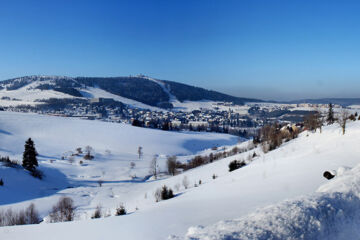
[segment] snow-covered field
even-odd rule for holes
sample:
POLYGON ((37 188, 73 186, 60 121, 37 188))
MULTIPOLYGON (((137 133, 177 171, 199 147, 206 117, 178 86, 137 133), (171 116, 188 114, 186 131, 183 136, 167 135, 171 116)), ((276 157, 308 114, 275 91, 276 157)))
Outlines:
MULTIPOLYGON (((359 233, 356 227, 360 221, 360 207, 359 192, 360 186, 359 167, 355 167, 360 163, 360 122, 349 122, 346 134, 342 135, 340 128, 336 125, 324 127, 322 134, 304 132, 297 138, 266 154, 259 149, 229 157, 204 166, 187 171, 174 177, 164 176, 157 180, 145 178, 148 173, 149 162, 154 154, 159 154, 163 164, 167 155, 183 155, 178 158, 183 161, 197 153, 210 153, 213 145, 235 145, 238 139, 226 135, 210 134, 176 133, 131 127, 127 125, 32 115, 1 112, 0 117, 1 154, 20 159, 23 145, 27 137, 32 137, 40 154, 40 164, 47 177, 42 181, 31 178, 19 170, 0 167, 0 177, 4 175, 5 185, 0 191, 0 201, 4 208, 22 208, 33 201, 44 217, 60 196, 65 195, 73 198, 77 207, 77 222, 33 225, 0 228, 0 239, 23 239, 27 237, 32 239, 110 239, 114 237, 124 239, 275 239, 356 239, 359 233), (87 145, 93 146, 97 157, 81 166, 76 158, 74 163, 60 159, 63 153, 87 145), (113 215, 116 207, 123 202, 129 214, 125 216, 88 220, 98 204, 113 215), (155 203, 153 192, 164 184, 174 189, 176 198, 155 203), (246 159, 255 152, 259 155, 247 166, 229 173, 227 164, 234 159, 246 159), (328 182, 322 175, 325 170, 338 170, 338 176, 328 182), (144 159, 137 160, 137 146, 144 146, 144 159), (185 190, 181 183, 186 175, 191 187, 185 190), (134 169, 128 168, 131 161, 137 163, 134 169), (98 179, 105 180, 101 188, 97 183, 98 179), (201 179, 202 184, 194 188, 201 179), (213 173, 219 177, 212 179, 213 173), (137 178, 131 178, 135 173, 137 178)), ((245 142, 237 145, 245 148, 249 143, 245 142)))

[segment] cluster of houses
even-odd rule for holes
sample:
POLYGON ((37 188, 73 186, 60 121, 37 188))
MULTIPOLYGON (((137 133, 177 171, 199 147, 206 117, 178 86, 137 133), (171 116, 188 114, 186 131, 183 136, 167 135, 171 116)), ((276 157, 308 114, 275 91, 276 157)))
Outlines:
MULTIPOLYGON (((43 114, 67 117, 74 117, 91 120, 98 120, 122 123, 128 123, 137 126, 167 130, 182 130, 219 132, 228 133, 245 137, 251 136, 255 134, 259 128, 273 120, 273 117, 263 114, 264 107, 252 106, 246 114, 237 112, 231 109, 232 104, 228 102, 229 109, 223 107, 211 109, 202 109, 190 111, 170 111, 172 110, 156 111, 136 108, 117 102, 112 99, 100 98, 95 98, 81 102, 70 102, 61 107, 56 106, 52 107, 47 104, 40 104, 34 107, 26 106, 9 107, 5 110, 11 111, 32 112, 43 114)), ((275 112, 268 109, 264 112, 275 112)), ((279 110, 279 105, 276 109, 279 110)))

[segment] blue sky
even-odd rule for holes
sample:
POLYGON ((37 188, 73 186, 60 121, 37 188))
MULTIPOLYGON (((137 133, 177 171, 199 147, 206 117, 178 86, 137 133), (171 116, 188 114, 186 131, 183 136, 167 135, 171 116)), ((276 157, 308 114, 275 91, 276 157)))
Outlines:
POLYGON ((1 0, 0 5, 0 80, 21 76, 39 74, 78 76, 120 76, 135 75, 140 73, 161 79, 171 80, 221 91, 238 96, 272 99, 287 99, 333 97, 360 97, 360 1, 308 1, 304 0, 270 1, 245 0, 231 1, 192 0, 140 1, 122 1, 32 0, 1 0))

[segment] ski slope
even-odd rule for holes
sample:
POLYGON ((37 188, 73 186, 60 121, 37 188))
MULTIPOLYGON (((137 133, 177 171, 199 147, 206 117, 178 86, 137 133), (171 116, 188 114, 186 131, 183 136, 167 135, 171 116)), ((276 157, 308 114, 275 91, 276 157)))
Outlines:
MULTIPOLYGON (((342 135, 339 127, 335 124, 324 128, 322 134, 304 132, 297 139, 283 144, 280 148, 265 154, 259 148, 217 161, 172 177, 163 176, 156 180, 139 178, 129 179, 130 170, 115 160, 130 147, 130 142, 116 152, 111 140, 107 140, 116 157, 106 156, 101 152, 105 149, 104 137, 90 143, 98 152, 98 160, 91 161, 88 166, 79 166, 59 160, 50 164, 45 156, 40 165, 56 169, 66 176, 64 185, 70 184, 73 188, 63 188, 44 197, 32 198, 16 203, 8 203, 2 207, 22 208, 33 201, 44 217, 59 196, 66 195, 73 198, 77 206, 78 217, 76 221, 68 223, 49 224, 45 222, 40 225, 8 227, 0 227, 0 239, 22 239, 26 236, 31 236, 35 239, 108 239, 116 237, 127 239, 288 239, 351 239, 359 233, 354 227, 359 222, 359 168, 360 136, 360 121, 349 122, 346 134, 342 135), (100 203, 105 210, 113 214, 116 207, 121 201, 129 212, 127 216, 111 217, 94 220, 89 219, 96 206, 100 203), (164 184, 174 189, 179 184, 179 190, 175 190, 176 197, 166 201, 155 203, 153 193, 164 184), (229 173, 227 164, 234 159, 246 159, 255 151, 259 156, 245 167, 229 173), (325 170, 337 170, 338 176, 328 182, 322 175, 325 170), (185 175, 190 181, 190 188, 186 189, 181 185, 185 175), (100 178, 106 179, 102 187, 97 186, 96 181, 100 178), (200 179, 202 184, 194 188, 200 179), (219 178, 212 179, 214 173, 219 178)), ((182 135, 175 135, 173 142, 178 145, 173 148, 164 147, 161 138, 148 139, 142 142, 151 141, 150 146, 143 149, 154 149, 151 153, 161 151, 165 154, 183 154, 188 156, 206 148, 186 148, 187 144, 181 144, 182 135)), ((9 114, 4 130, 10 128, 9 134, 2 133, 2 143, 5 135, 9 140, 27 129, 15 130, 18 123, 14 119, 40 118, 36 115, 19 116, 7 113, 0 113, 1 120, 9 114)), ((53 154, 70 147, 66 141, 60 141, 65 146, 45 145, 49 140, 41 140, 38 135, 35 141, 40 152, 48 151, 53 154)), ((78 120, 55 120, 52 122, 60 121, 67 126, 71 125, 74 132, 67 136, 73 144, 80 133, 78 120)), ((140 159, 135 170, 140 175, 145 175, 146 164, 142 165, 140 159)), ((214 134, 215 139, 225 138, 222 144, 226 145, 235 144, 226 136, 214 134)), ((97 125, 97 132, 100 137, 105 129, 97 125)), ((161 134, 164 132, 152 130, 151 134, 161 134)), ((249 143, 243 142, 238 147, 246 147, 249 143)), ((58 131, 66 133, 66 127, 58 131)), ((11 142, 5 147, 12 149, 11 142)), ((199 153, 210 153, 210 149, 199 153)), ((199 135, 205 138, 212 137, 199 135)))
POLYGON ((42 90, 35 88, 41 84, 52 84, 52 81, 36 81, 15 90, 8 90, 5 88, 0 90, 0 106, 4 106, 6 107, 10 106, 29 105, 33 106, 42 103, 37 100, 40 100, 54 98, 74 98, 73 96, 60 92, 52 90, 42 90))

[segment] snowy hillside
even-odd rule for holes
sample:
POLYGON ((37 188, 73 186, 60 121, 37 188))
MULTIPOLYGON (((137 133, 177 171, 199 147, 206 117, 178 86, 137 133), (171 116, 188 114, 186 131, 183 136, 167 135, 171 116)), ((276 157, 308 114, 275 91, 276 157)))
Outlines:
MULTIPOLYGON (((147 129, 134 127, 126 124, 121 124, 37 115, 5 112, 0 112, 0 122, 1 156, 10 156, 10 159, 21 160, 25 140, 30 136, 35 142, 37 151, 39 152, 40 170, 44 172, 45 177, 42 181, 34 178, 22 170, 9 168, 0 165, 0 178, 4 179, 5 183, 0 192, 0 208, 6 208, 10 205, 15 208, 24 206, 28 202, 35 202, 43 216, 47 215, 49 210, 61 195, 71 195, 77 203, 79 218, 88 218, 87 214, 99 203, 106 203, 107 209, 133 198, 139 194, 143 197, 147 190, 147 185, 138 183, 145 183, 148 178, 150 161, 153 159, 154 155, 158 156, 160 170, 165 172, 165 165, 166 157, 170 155, 178 155, 181 162, 191 158, 193 154, 215 146, 234 145, 239 139, 235 136, 207 133, 181 133, 147 129), (78 147, 83 148, 88 145, 94 149, 95 160, 86 161, 80 156, 76 156, 70 162, 70 157, 78 147), (138 146, 142 147, 143 154, 139 160, 138 151, 138 146), (104 182, 104 187, 98 188, 99 179, 104 182), (130 167, 131 162, 135 163, 135 167, 130 167), (128 192, 125 196, 123 192, 128 192)), ((150 199, 153 193, 149 192, 150 199)))
POLYGON ((247 101, 255 101, 252 99, 245 99, 231 96, 217 92, 174 82, 159 80, 140 75, 135 77, 113 77, 105 78, 83 77, 49 76, 28 76, 6 80, 0 82, 0 106, 38 105, 44 100, 48 100, 51 98, 61 99, 66 98, 78 98, 82 99, 101 98, 110 98, 128 105, 135 108, 149 109, 159 111, 173 107, 177 110, 190 111, 194 109, 207 108, 214 108, 218 102, 233 102, 239 105, 243 105, 247 101))
MULTIPOLYGON (((13 169, 9 174, 8 168, 0 167, 0 174, 10 177, 9 186, 5 185, 0 191, 3 208, 11 207, 19 210, 33 201, 43 216, 47 216, 49 210, 59 197, 64 195, 72 197, 75 201, 77 209, 77 221, 66 223, 50 224, 44 223, 37 225, 0 228, 0 239, 22 239, 26 236, 31 236, 35 239, 110 239, 116 236, 128 239, 189 239, 351 239, 360 232, 354 228, 359 221, 360 202, 359 197, 360 180, 358 176, 360 148, 355 147, 360 144, 360 121, 349 123, 346 134, 342 136, 340 128, 336 125, 325 127, 322 134, 304 132, 296 139, 284 144, 279 148, 266 154, 262 153, 261 149, 256 149, 217 161, 185 172, 174 177, 164 176, 157 180, 144 178, 148 173, 148 164, 153 154, 160 154, 160 158, 167 154, 183 154, 183 161, 195 153, 216 144, 227 145, 234 145, 237 140, 226 135, 175 133, 137 128, 124 125, 56 118, 20 114, 1 113, 1 130, 2 154, 9 154, 19 159, 25 137, 32 136, 41 155, 42 170, 49 175, 43 182, 32 182, 41 190, 36 197, 33 192, 24 193, 25 197, 16 201, 16 195, 23 195, 13 189, 15 178, 21 177, 23 182, 31 181, 25 174, 13 169), (73 164, 60 159, 61 153, 87 144, 92 145, 96 151, 96 158, 82 166, 77 164, 78 158, 73 164), (120 203, 124 203, 129 213, 125 216, 88 220, 98 204, 113 215, 115 208, 120 203), (156 189, 165 184, 174 189, 177 197, 156 203, 153 195, 156 189), (234 159, 247 159, 254 151, 258 155, 247 166, 229 173, 227 164, 234 159), (337 170, 338 176, 328 182, 322 175, 325 170, 337 170), (136 147, 143 145, 145 155, 143 160, 136 161, 136 147), (191 188, 185 189, 182 183, 185 175, 188 180, 191 188), (137 163, 135 169, 130 169, 128 163, 133 160, 137 163), (102 178, 104 182, 101 188, 96 182, 102 178), (105 149, 111 149, 111 154, 106 155, 105 149), (57 178, 55 190, 51 184, 57 178), (129 178, 135 172, 138 178, 129 178), (19 128, 21 122, 26 123, 24 127, 19 128), (52 164, 49 159, 56 159, 52 164), (194 187, 201 180, 202 184, 194 187), (8 198, 12 193, 15 198, 8 198), (219 177, 213 179, 214 174, 219 177)), ((249 143, 244 141, 239 147, 246 147, 249 143)), ((204 150, 203 154, 213 151, 204 150)))

